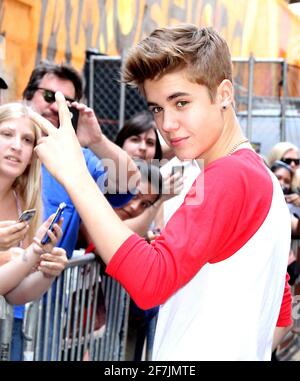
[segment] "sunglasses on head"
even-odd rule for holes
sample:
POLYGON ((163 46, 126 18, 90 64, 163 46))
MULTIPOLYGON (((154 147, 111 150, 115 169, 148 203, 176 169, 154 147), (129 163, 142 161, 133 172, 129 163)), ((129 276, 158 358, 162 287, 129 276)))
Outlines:
MULTIPOLYGON (((55 102, 55 92, 51 90, 39 87, 38 86, 37 90, 41 90, 42 92, 43 99, 48 103, 50 104, 55 102)), ((65 96, 65 99, 71 103, 75 101, 74 99, 70 98, 65 96)))
POLYGON ((283 158, 280 160, 286 164, 291 165, 292 162, 294 162, 294 163, 297 167, 300 163, 300 159, 287 158, 283 158))

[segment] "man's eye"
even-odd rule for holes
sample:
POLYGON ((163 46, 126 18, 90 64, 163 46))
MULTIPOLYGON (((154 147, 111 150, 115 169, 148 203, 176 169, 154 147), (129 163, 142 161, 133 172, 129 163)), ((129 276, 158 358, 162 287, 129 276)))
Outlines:
POLYGON ((163 109, 160 107, 156 106, 151 108, 148 110, 154 114, 160 113, 159 112, 163 109))
POLYGON ((186 101, 178 101, 177 104, 178 107, 181 108, 185 106, 188 102, 186 101))

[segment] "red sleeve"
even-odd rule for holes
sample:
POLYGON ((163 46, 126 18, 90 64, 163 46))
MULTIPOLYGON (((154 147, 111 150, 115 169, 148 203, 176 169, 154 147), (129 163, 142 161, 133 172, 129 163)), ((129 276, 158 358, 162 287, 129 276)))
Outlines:
POLYGON ((285 285, 283 297, 280 309, 279 315, 276 326, 279 327, 285 327, 289 326, 293 323, 292 316, 292 301, 291 288, 288 282, 290 278, 288 273, 286 273, 285 285))
POLYGON ((195 181, 184 202, 170 220, 160 236, 153 242, 149 244, 137 235, 132 235, 124 242, 108 264, 106 271, 123 285, 137 304, 142 308, 146 309, 162 304, 174 293, 183 286, 208 262, 219 262, 231 256, 247 242, 262 224, 270 208, 272 197, 272 181, 264 166, 254 153, 248 150, 252 157, 248 160, 237 155, 217 160, 206 168, 204 172, 195 181))
POLYGON ((95 249, 96 249, 94 244, 92 243, 90 243, 85 250, 85 254, 91 253, 95 251, 95 249))

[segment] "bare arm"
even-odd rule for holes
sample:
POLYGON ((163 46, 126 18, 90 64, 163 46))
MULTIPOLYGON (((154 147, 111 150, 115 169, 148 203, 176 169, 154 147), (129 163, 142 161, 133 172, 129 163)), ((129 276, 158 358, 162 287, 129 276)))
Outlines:
POLYGON ((99 189, 96 184, 88 173, 87 173, 74 181, 70 180, 64 185, 81 217, 88 231, 104 262, 107 264, 118 249, 122 244, 133 232, 118 217, 104 196, 99 191, 99 189))
POLYGON ((135 184, 140 177, 139 172, 134 162, 126 152, 103 135, 102 139, 101 144, 95 144, 88 147, 100 158, 102 158, 103 165, 108 168, 108 191, 116 191, 114 190, 124 191, 124 192, 128 190, 128 180, 135 184))
POLYGON ((272 349, 273 352, 282 341, 289 331, 291 330, 292 326, 291 324, 290 326, 286 327, 276 327, 275 330, 273 338, 272 349))
POLYGON ((139 179, 139 172, 134 162, 126 152, 107 138, 102 132, 94 111, 83 103, 73 102, 72 106, 77 108, 80 111, 77 130, 76 134, 82 147, 88 147, 96 156, 102 160, 104 166, 108 167, 108 191, 112 192, 116 190, 127 191, 128 187, 128 180, 131 179, 135 181, 139 179))
POLYGON ((11 250, 7 250, 5 251, 0 251, 0 266, 2 266, 4 264, 8 263, 12 258, 13 254, 11 250))
POLYGON ((56 94, 56 100, 58 104, 60 120, 60 129, 56 128, 49 122, 36 113, 32 113, 31 117, 41 128, 47 136, 42 137, 39 141, 35 151, 44 163, 49 171, 61 182, 70 196, 104 262, 108 263, 116 251, 122 244, 133 232, 121 221, 103 195, 99 192, 99 188, 90 175, 87 170, 81 148, 71 123, 69 110, 62 94, 58 92, 56 94))
POLYGON ((141 236, 145 236, 148 230, 151 223, 157 214, 158 211, 163 202, 164 201, 160 199, 153 204, 153 205, 148 208, 140 215, 134 218, 128 219, 124 221, 127 226, 128 227, 133 231, 141 236))
POLYGON ((52 214, 41 226, 38 230, 34 241, 27 249, 17 248, 11 248, 10 251, 12 254, 12 259, 8 262, 0 267, 0 295, 4 295, 8 293, 13 289, 19 285, 22 280, 32 272, 35 267, 39 264, 39 268, 43 269, 41 259, 45 252, 52 252, 54 246, 62 234, 62 232, 59 225, 55 224, 53 233, 49 231, 48 234, 50 238, 50 243, 41 247, 39 243, 49 226, 53 216, 52 214))
POLYGON ((5 295, 6 300, 12 304, 24 304, 29 301, 34 300, 38 298, 48 290, 56 276, 57 278, 64 269, 67 262, 66 254, 64 249, 58 248, 54 248, 51 253, 45 253, 40 256, 40 264, 38 270, 40 270, 30 274, 22 280, 20 284, 15 288, 11 291, 5 295))
POLYGON ((32 270, 37 263, 39 259, 38 253, 35 253, 31 245, 28 249, 14 248, 10 249, 13 254, 14 258, 5 264, 0 267, 0 295, 4 295, 19 284, 32 270))

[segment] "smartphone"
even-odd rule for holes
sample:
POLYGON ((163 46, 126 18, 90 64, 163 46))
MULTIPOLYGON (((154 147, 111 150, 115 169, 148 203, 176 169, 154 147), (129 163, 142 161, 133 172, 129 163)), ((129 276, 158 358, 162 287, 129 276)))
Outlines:
POLYGON ((69 107, 69 109, 72 115, 71 118, 72 124, 75 131, 77 130, 78 121, 79 117, 79 110, 77 108, 73 107, 69 107))
POLYGON ((25 222, 23 221, 27 222, 31 220, 34 216, 36 212, 36 209, 31 209, 23 211, 20 217, 19 218, 18 222, 25 222))
MULTIPOLYGON (((53 227, 55 223, 58 223, 63 213, 64 208, 65 210, 66 205, 63 201, 62 203, 60 203, 58 208, 52 220, 48 229, 49 230, 53 231, 53 227)), ((41 241, 41 244, 44 245, 50 242, 50 239, 47 233, 47 231, 41 241)))
POLYGON ((175 165, 177 166, 173 166, 172 169, 171 174, 174 175, 174 174, 179 172, 183 177, 184 170, 184 166, 182 165, 175 165))

